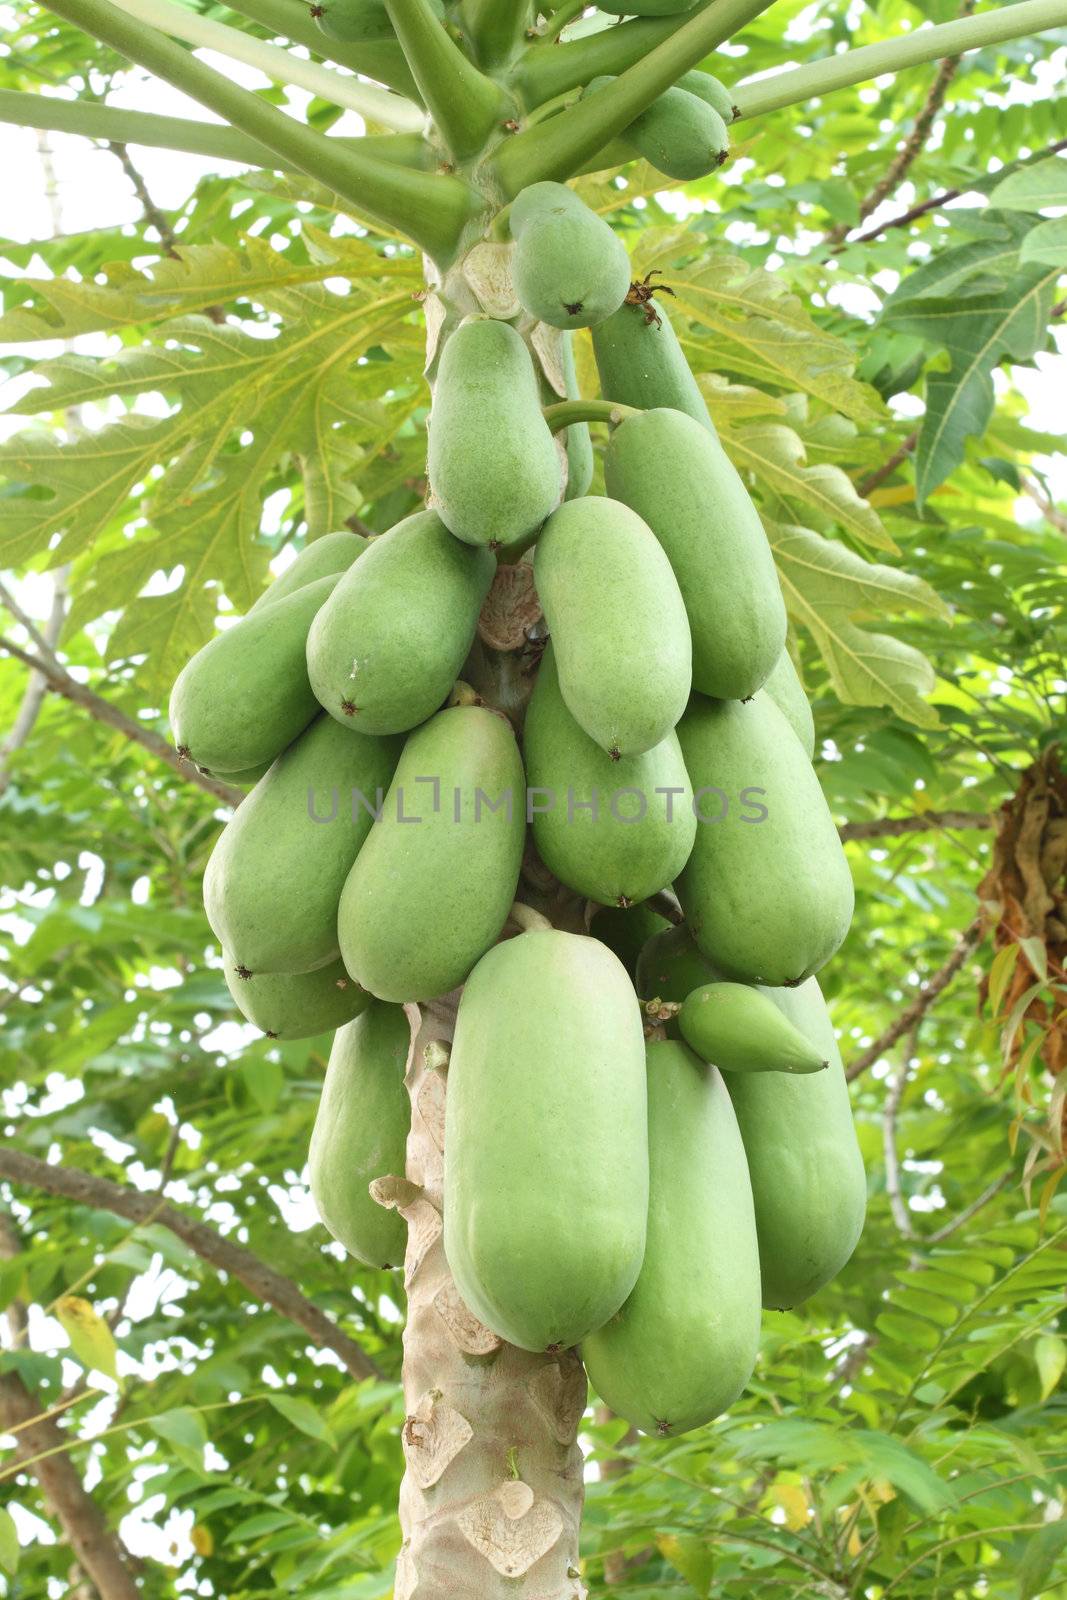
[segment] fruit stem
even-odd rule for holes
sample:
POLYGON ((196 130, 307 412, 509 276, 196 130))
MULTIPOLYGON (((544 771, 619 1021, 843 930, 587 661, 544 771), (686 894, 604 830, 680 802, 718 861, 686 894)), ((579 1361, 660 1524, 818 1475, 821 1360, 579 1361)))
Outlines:
POLYGON ((467 56, 436 15, 428 0, 386 0, 386 9, 421 95, 447 148, 460 161, 479 153, 484 147, 494 123, 506 115, 500 89, 467 56))
POLYGON ((554 11, 536 42, 539 45, 554 43, 565 28, 578 17, 580 17, 585 9, 586 0, 567 0, 554 11))
POLYGON ((601 399, 578 399, 558 402, 544 408, 544 417, 551 431, 555 433, 575 423, 588 422, 604 422, 613 427, 617 426, 627 418, 636 415, 641 408, 628 406, 601 399))
POLYGON ((913 66, 949 57, 975 49, 1067 26, 1067 0, 1023 0, 981 14, 919 29, 907 35, 854 49, 750 83, 734 86, 738 117, 747 118, 770 112, 887 74, 894 74, 913 66))
POLYGON ((597 75, 617 75, 639 61, 681 26, 681 20, 676 14, 667 17, 634 19, 587 36, 542 49, 540 40, 534 41, 516 64, 512 77, 513 85, 526 109, 530 109, 582 85, 597 75))

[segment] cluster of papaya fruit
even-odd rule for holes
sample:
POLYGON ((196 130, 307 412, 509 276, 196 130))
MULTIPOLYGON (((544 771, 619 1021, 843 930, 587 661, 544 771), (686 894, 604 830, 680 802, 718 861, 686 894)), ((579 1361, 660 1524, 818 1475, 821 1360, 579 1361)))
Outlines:
POLYGON ((756 1356, 761 1306, 791 1307, 827 1282, 852 1253, 863 1220, 864 1182, 841 1061, 815 976, 849 929, 853 886, 814 768, 812 714, 788 655, 782 595, 762 523, 717 434, 669 319, 648 282, 634 285, 620 240, 564 186, 540 182, 510 207, 515 318, 457 314, 433 369, 428 461, 430 504, 372 540, 341 531, 312 542, 240 622, 215 637, 180 673, 169 712, 182 755, 251 789, 218 840, 205 875, 204 900, 237 1007, 273 1038, 336 1032, 311 1148, 311 1182, 324 1222, 356 1257, 376 1267, 401 1261, 405 1227, 367 1191, 373 1178, 403 1173, 409 1113, 403 1078, 412 1034, 403 1005, 461 992, 448 1074, 443 1231, 448 1262, 465 1303, 496 1334, 529 1351, 579 1346, 599 1394, 640 1429, 675 1434, 716 1416, 746 1385, 756 1356), (589 328, 613 428, 604 457, 605 494, 591 494, 592 448, 580 405, 568 412, 564 437, 552 434, 536 360, 545 329, 589 328), (494 700, 462 683, 486 606, 523 571, 538 600, 494 700), (649 903, 673 888, 671 921, 649 903))

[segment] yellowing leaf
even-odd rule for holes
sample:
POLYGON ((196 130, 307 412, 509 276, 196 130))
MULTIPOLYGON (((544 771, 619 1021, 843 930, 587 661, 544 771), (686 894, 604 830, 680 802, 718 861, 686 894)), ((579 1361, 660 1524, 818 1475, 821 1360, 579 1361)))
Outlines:
POLYGON ((714 1553, 711 1544, 696 1537, 685 1535, 660 1535, 656 1541, 657 1547, 662 1555, 689 1583, 701 1600, 706 1600, 710 1594, 714 1570, 714 1553))
POLYGON ((771 1489, 769 1499, 785 1513, 785 1526, 792 1531, 799 1531, 806 1526, 809 1518, 810 1502, 806 1492, 801 1485, 777 1484, 771 1489))
POLYGON ((72 1354, 88 1370, 96 1370, 117 1380, 115 1339, 110 1328, 86 1299, 68 1295, 60 1298, 55 1306, 55 1314, 68 1336, 72 1354))
POLYGON ((888 507, 912 503, 915 499, 915 486, 909 483, 875 489, 868 497, 869 503, 876 507, 888 507))
POLYGON ((201 1556, 206 1557, 214 1554, 215 1544, 214 1538, 209 1527, 203 1524, 195 1524, 191 1531, 190 1538, 194 1551, 201 1556))
POLYGON ((723 433, 723 444, 739 469, 752 472, 778 496, 802 503, 867 544, 895 554, 898 548, 883 527, 875 510, 858 495, 852 482, 841 469, 830 464, 805 465, 805 447, 798 434, 784 425, 767 422, 723 433))

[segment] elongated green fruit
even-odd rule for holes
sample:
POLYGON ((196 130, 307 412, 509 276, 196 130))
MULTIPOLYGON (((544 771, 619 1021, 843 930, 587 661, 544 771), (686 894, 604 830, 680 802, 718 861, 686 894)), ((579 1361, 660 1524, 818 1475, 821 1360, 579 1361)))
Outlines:
POLYGON ((369 548, 371 541, 357 534, 343 530, 322 536, 306 546, 286 570, 274 580, 252 605, 250 613, 275 603, 302 588, 321 578, 343 573, 369 548))
POLYGON ((678 731, 697 806, 698 824, 693 852, 675 887, 697 945, 724 977, 776 986, 796 984, 816 971, 834 954, 848 931, 855 896, 842 846, 811 763, 776 704, 761 692, 749 703, 707 700, 695 695, 678 731))
POLYGON ((642 409, 669 408, 686 413, 714 435, 715 431, 705 402, 678 341, 662 299, 658 298, 643 305, 628 303, 593 329, 592 339, 603 395, 608 400, 642 409))
POLYGON ((255 974, 304 972, 338 959, 337 908, 347 875, 366 836, 400 756, 400 740, 372 738, 339 726, 322 714, 275 763, 226 825, 211 855, 204 877, 204 908, 215 936, 237 963, 255 974))
POLYGON ((677 1020, 683 1040, 704 1060, 727 1072, 789 1072, 805 1074, 827 1069, 829 1061, 758 988, 730 982, 710 982, 692 991, 685 999, 677 1020))
POLYGON ((586 497, 565 503, 549 520, 538 538, 534 563, 536 585, 553 641, 561 693, 576 722, 614 759, 651 750, 674 728, 686 705, 691 685, 691 643, 686 608, 670 562, 649 528, 625 504, 603 497, 586 497))
POLYGON ((542 413, 538 384, 531 357, 519 334, 506 323, 476 317, 461 324, 445 345, 435 386, 428 445, 428 473, 434 506, 451 532, 468 543, 496 547, 529 539, 559 502, 562 492, 561 459, 542 413))
POLYGON ((771 549, 757 512, 741 480, 719 443, 689 417, 673 410, 657 409, 626 420, 612 435, 605 458, 607 492, 628 504, 648 523, 668 555, 684 599, 692 635, 694 688, 720 699, 747 699, 760 687, 779 658, 785 643, 787 618, 771 549))
POLYGON ((188 662, 176 680, 170 697, 169 716, 176 749, 204 769, 224 775, 273 761, 313 719, 319 708, 308 678, 305 658, 307 635, 315 615, 340 580, 337 574, 319 579, 271 605, 259 609, 215 637, 188 662))
POLYGON ((410 1040, 410 1026, 403 1009, 373 1000, 364 1012, 335 1033, 310 1144, 308 1161, 311 1192, 322 1223, 350 1254, 371 1268, 397 1267, 404 1262, 407 1226, 395 1210, 384 1208, 371 1198, 368 1185, 377 1178, 404 1174, 410 1110, 404 1075, 410 1040))
POLYGON ((808 1076, 785 1074, 732 1074, 726 1080, 746 1150, 754 1197, 765 1307, 783 1310, 801 1303, 830 1281, 849 1260, 862 1230, 866 1201, 866 1181, 853 1123, 846 1079, 830 1018, 815 978, 798 988, 763 992, 830 1062, 829 1070, 808 1076))
POLYGON ((528 314, 557 328, 587 327, 605 319, 623 303, 630 286, 630 262, 625 247, 610 226, 565 185, 542 181, 520 192, 510 207, 510 225, 515 244, 512 270, 515 293, 528 314))
POLYGON ((763 685, 765 692, 776 704, 789 723, 810 759, 814 756, 816 739, 814 721, 811 708, 788 650, 784 650, 763 685))
POLYGON ((224 951, 224 974, 234 1002, 246 1019, 272 1038, 287 1040, 310 1038, 342 1026, 356 1017, 369 1005, 371 997, 350 976, 340 961, 300 974, 251 974, 224 951))
MULTIPOLYGON (((688 181, 704 176, 721 166, 728 155, 729 137, 724 119, 705 99, 684 89, 673 87, 666 90, 623 131, 622 138, 660 172, 677 180, 688 181)), ((610 76, 591 81, 586 92, 592 93, 614 81, 610 76)))
POLYGON ((670 921, 646 904, 635 904, 625 908, 609 906, 596 908, 588 930, 592 936, 608 946, 623 964, 631 978, 636 983, 637 963, 641 952, 654 936, 671 926, 670 921))
POLYGON ((607 1405, 645 1433, 672 1437, 701 1426, 722 1413, 737 1399, 751 1376, 758 1349, 760 1325, 760 1271, 752 1192, 738 1124, 720 1074, 679 1041, 662 1041, 648 1045, 649 1212, 644 1261, 633 1292, 615 1317, 583 1341, 582 1354, 591 1382, 607 1405))
POLYGON ((676 734, 672 730, 657 746, 642 754, 613 761, 578 725, 563 702, 551 646, 543 658, 525 721, 524 748, 536 847, 548 868, 568 887, 604 905, 628 906, 668 886, 683 868, 692 848, 696 828, 691 789, 676 734))
POLYGON ((364 987, 383 1000, 408 1001, 433 998, 455 989, 501 932, 515 893, 525 834, 524 775, 513 732, 504 718, 476 705, 442 711, 409 737, 386 799, 384 809, 351 870, 341 898, 338 921, 340 947, 347 967, 364 987))
POLYGON ((312 687, 321 704, 338 722, 367 734, 381 735, 405 731, 426 720, 448 696, 470 648, 481 608, 497 567, 489 549, 471 547, 454 538, 433 510, 411 515, 375 541, 360 562, 346 573, 316 618, 308 635, 307 662, 312 687))
POLYGON ((639 1008, 626 972, 608 949, 594 939, 555 930, 526 932, 491 949, 472 973, 461 998, 449 1068, 445 1144, 445 1251, 463 1301, 488 1327, 521 1349, 553 1350, 571 1347, 613 1316, 634 1287, 644 1251, 648 1193, 648 1153, 643 1038, 639 1008))
POLYGON ((676 87, 695 95, 712 107, 727 125, 734 119, 735 107, 731 93, 717 78, 699 69, 694 69, 685 73, 677 80, 676 87))
MULTIPOLYGON (((642 1002, 654 999, 681 1004, 689 993, 718 977, 716 971, 698 949, 686 925, 668 927, 653 934, 639 953, 636 969, 636 990, 642 1002)), ((668 1022, 668 1030, 675 1035, 678 1031, 676 1021, 668 1022)))
MULTIPOLYGON (((567 477, 565 500, 572 500, 586 495, 592 481, 594 466, 593 450, 588 423, 570 424, 565 431, 565 445, 567 460, 567 477)), ((579 399, 580 395, 574 358, 573 339, 569 332, 561 334, 561 361, 567 399, 579 399)))

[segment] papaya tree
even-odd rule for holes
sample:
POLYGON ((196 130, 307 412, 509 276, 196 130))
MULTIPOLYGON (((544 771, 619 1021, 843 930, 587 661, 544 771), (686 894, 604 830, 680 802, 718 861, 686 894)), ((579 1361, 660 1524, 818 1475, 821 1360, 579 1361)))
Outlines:
MULTIPOLYGON (((63 885, 48 831, 69 810, 77 845, 93 837, 66 786, 78 753, 41 700, 114 741, 88 750, 116 835, 145 820, 161 860, 150 874, 116 865, 124 912, 113 920, 14 893, 13 944, 63 968, 59 985, 11 958, 12 1121, 49 1128, 59 1078, 113 1072, 105 1093, 55 1131, 104 1151, 157 1141, 158 1188, 198 1170, 197 1104, 218 1116, 204 1173, 241 1189, 251 1158, 307 1177, 321 1223, 314 1293, 295 1285, 283 1226, 248 1248, 258 1190, 242 1197, 240 1238, 17 1138, 0 1163, 14 1206, 0 1239, 10 1340, 0 1372, 0 1423, 14 1442, 7 1480, 36 1485, 83 1578, 103 1599, 179 1590, 145 1573, 117 1535, 119 1469, 102 1507, 70 1464, 65 1413, 94 1392, 33 1350, 33 1307, 53 1313, 77 1363, 115 1386, 105 1452, 129 1429, 168 1449, 207 1593, 566 1599, 619 1590, 741 1594, 756 1581, 843 1595, 940 1592, 1041 1592, 1060 1553, 1059 1458, 1036 1443, 1065 1366, 1056 1324, 1062 1269, 1062 1011, 1067 795, 1050 726, 1064 691, 1053 642, 1063 625, 1049 545, 1063 526, 1014 396, 994 414, 995 376, 1051 350, 1065 270, 1067 180, 1053 104, 1025 94, 1026 131, 986 85, 1024 63, 1038 90, 1067 29, 1066 0, 864 13, 855 43, 841 10, 739 0, 533 7, 525 0, 243 0, 229 7, 158 0, 52 0, 13 11, 0 120, 111 152, 144 206, 142 237, 90 233, 52 275, 12 272, 0 332, 12 344, 18 425, 2 448, 10 697, 21 696, 3 768, 13 873, 63 885), (993 1116, 1005 1171, 953 1198, 956 1217, 921 1237, 922 1159, 906 1180, 896 1142, 920 1027, 988 935, 984 1000, 1005 1031, 995 1072, 977 1044, 970 1096, 942 1081, 923 1105, 986 1127, 1003 1070, 1015 1084, 1014 1118, 993 1116), (226 1279, 198 1335, 211 1399, 123 1394, 116 1344, 130 1285, 177 1243, 226 1279), (237 1285, 327 1353, 358 1396, 324 1403, 310 1362, 295 1393, 227 1360, 237 1285), (233 163, 175 220, 154 204, 130 147, 233 163), (73 1252, 40 1246, 29 1191, 125 1220, 73 1252), (358 1516, 318 1498, 348 1405, 359 1414, 358 1516), (113 104, 130 68, 198 103, 214 120, 113 104), (267 1416, 224 1444, 225 1486, 204 1418, 255 1402, 267 1416), (941 829, 945 857, 901 861, 878 843, 941 829), (144 1000, 159 959, 179 974, 169 1011, 144 1000), (51 726, 46 800, 21 777, 51 726), (998 630, 1011 659, 1002 711, 989 703, 998 630), (240 1570, 210 1530, 238 1503, 240 1570), (930 927, 936 955, 913 995, 903 974, 930 927), (52 572, 52 618, 39 623, 22 595, 52 572), (287 1431, 318 1453, 310 1470, 278 1462, 287 1431), (1029 541, 1012 522, 1019 493, 1047 519, 1029 541), (235 1014, 249 1023, 236 1046, 204 1043, 235 1014), (584 1545, 585 1449, 600 1461, 584 1545), (877 1242, 854 1257, 870 1197, 877 1242), (861 133, 835 107, 854 88, 861 133), (668 1522, 648 1482, 676 1493, 668 1522), (909 931, 892 914, 907 882, 909 931)), ((14 1577, 28 1525, 5 1516, 0 1563, 14 1577)))

